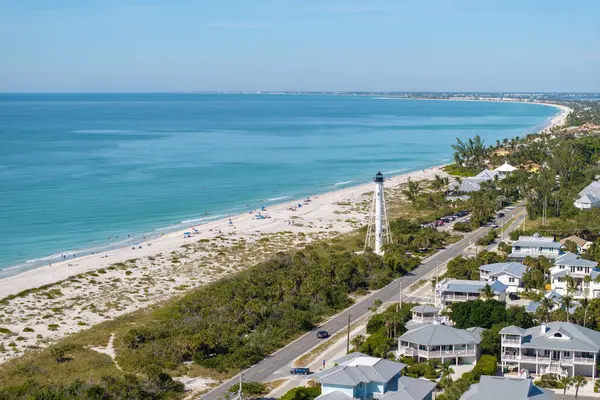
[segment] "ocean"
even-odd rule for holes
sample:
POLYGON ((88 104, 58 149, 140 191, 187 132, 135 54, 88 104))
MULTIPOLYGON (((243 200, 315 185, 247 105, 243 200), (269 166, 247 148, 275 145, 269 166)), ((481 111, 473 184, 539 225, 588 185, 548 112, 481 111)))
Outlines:
POLYGON ((368 181, 379 169, 387 176, 412 171, 452 161, 452 143, 479 134, 487 144, 537 131, 559 112, 556 108, 534 104, 478 102, 402 100, 357 96, 230 94, 0 94, 0 278, 45 264, 61 254, 82 254, 132 243, 140 239, 244 211, 262 204, 276 203, 368 181))

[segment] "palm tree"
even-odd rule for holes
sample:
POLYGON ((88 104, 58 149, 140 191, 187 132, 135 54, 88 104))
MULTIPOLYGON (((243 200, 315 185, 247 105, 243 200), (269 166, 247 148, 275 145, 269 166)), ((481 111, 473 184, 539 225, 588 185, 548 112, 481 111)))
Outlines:
POLYGON ((489 300, 493 299, 494 295, 494 291, 493 290, 489 284, 486 284, 484 288, 481 289, 481 295, 485 300, 489 300))
POLYGON ((572 378, 572 385, 575 387, 576 391, 575 395, 575 399, 577 399, 579 389, 584 386, 588 383, 585 377, 578 375, 572 378))
POLYGON ((545 308, 548 312, 548 317, 546 322, 549 322, 549 314, 552 309, 553 309, 555 304, 554 301, 549 298, 545 296, 543 296, 540 301, 541 306, 545 308))
POLYGON ((587 314, 589 305, 589 299, 586 297, 585 297, 580 300, 580 307, 583 307, 584 311, 583 326, 586 327, 587 318, 587 314))
POLYGON ((576 287, 576 284, 574 278, 570 276, 566 276, 565 278, 566 288, 567 293, 572 295, 575 291, 576 287))
POLYGON ((449 376, 455 372, 450 366, 450 362, 448 361, 444 362, 446 363, 441 364, 440 369, 441 373, 441 377, 442 379, 449 376))
POLYGON ((573 303, 573 298, 570 296, 564 296, 563 298, 562 296, 561 303, 562 307, 565 309, 566 315, 566 322, 569 322, 570 317, 569 311, 573 303))
POLYGON ((559 387, 563 389, 563 393, 562 400, 566 399, 565 398, 567 388, 568 390, 573 384, 573 380, 571 377, 565 376, 563 378, 562 376, 558 382, 559 383, 559 387))
POLYGON ((365 337, 362 335, 356 335, 351 341, 352 344, 355 348, 358 351, 362 345, 365 341, 365 337))
POLYGON ((414 208, 415 205, 416 207, 416 203, 418 195, 421 191, 421 189, 418 181, 413 181, 409 178, 407 183, 408 183, 407 189, 403 190, 402 192, 411 202, 414 208))

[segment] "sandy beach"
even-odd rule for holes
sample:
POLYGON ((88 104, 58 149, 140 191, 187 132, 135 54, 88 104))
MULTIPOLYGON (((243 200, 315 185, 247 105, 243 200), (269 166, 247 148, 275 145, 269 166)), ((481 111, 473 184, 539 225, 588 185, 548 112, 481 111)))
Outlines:
MULTIPOLYGON (((0 327, 11 331, 0 336, 0 358, 0 362, 19 356, 25 351, 45 346, 67 335, 87 328, 93 325, 174 297, 191 289, 244 269, 266 259, 276 252, 302 247, 314 240, 328 239, 364 226, 371 198, 372 182, 319 195, 270 206, 264 211, 256 210, 167 234, 152 240, 114 250, 72 259, 42 267, 0 280, 0 299, 5 299, 0 307, 0 327), (255 217, 260 212, 264 219, 255 217)), ((424 180, 433 178, 436 174, 445 175, 439 166, 391 177, 386 182, 386 188, 396 190, 409 179, 424 180)), ((554 118, 544 130, 563 124, 570 108, 549 104, 561 109, 561 113, 554 118)))
MULTIPOLYGON (((162 301, 260 262, 276 252, 304 246, 314 240, 326 239, 351 231, 364 225, 371 199, 372 182, 315 196, 270 206, 265 211, 255 210, 165 235, 159 238, 128 247, 69 260, 42 267, 0 280, 0 298, 6 298, 0 310, 0 326, 11 331, 14 335, 0 335, 0 348, 11 349, 0 353, 0 362, 17 356, 28 350, 45 346, 67 335, 87 328, 92 325, 162 301), (258 211, 265 219, 256 219, 258 211), (189 237, 183 232, 194 232, 189 237)), ((393 190, 410 179, 415 180, 432 179, 436 174, 445 175, 439 166, 424 170, 391 177, 386 182, 386 188, 393 190)))

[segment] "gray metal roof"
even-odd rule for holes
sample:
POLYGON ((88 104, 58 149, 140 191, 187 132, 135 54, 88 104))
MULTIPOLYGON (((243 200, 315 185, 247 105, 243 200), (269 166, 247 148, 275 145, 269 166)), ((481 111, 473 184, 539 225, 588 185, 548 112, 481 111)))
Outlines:
MULTIPOLYGON (((441 288, 445 291, 451 292, 470 293, 480 293, 483 289, 488 283, 484 281, 461 280, 455 279, 449 279, 442 283, 441 288)), ((490 285, 495 293, 503 293, 508 287, 499 281, 496 281, 490 285)))
POLYGON ((531 379, 527 379, 507 377, 487 376, 480 377, 480 382, 471 386, 468 391, 461 396, 460 400, 503 400, 507 399, 516 400, 551 400, 553 397, 553 393, 540 388, 534 385, 531 379))
POLYGON ((332 361, 336 364, 344 364, 357 358, 362 357, 370 357, 369 355, 359 352, 352 352, 338 359, 332 361))
POLYGON ((402 363, 394 362, 390 360, 361 355, 344 361, 339 365, 317 373, 314 375, 320 383, 347 386, 354 386, 360 383, 378 382, 381 383, 387 382, 399 373, 406 365, 402 363))
POLYGON ((524 335, 526 330, 522 328, 515 326, 508 326, 503 328, 502 328, 499 333, 501 334, 516 335, 520 335, 520 336, 524 335))
POLYGON ((428 305, 420 305, 413 307, 410 312, 423 313, 436 313, 440 311, 440 309, 439 308, 428 305))
POLYGON ((511 244, 512 247, 520 246, 521 247, 536 247, 556 249, 560 249, 562 245, 559 243, 554 241, 553 238, 542 237, 538 238, 528 237, 522 237, 516 241, 511 244))
POLYGON ((554 277, 565 277, 569 275, 570 274, 570 270, 566 269, 554 269, 554 267, 551 271, 551 276, 554 277))
POLYGON ((472 333, 465 330, 457 329, 450 326, 438 324, 430 324, 425 326, 410 330, 404 333, 399 340, 422 345, 430 345, 432 346, 441 345, 479 344, 481 340, 477 335, 473 335, 472 333))
POLYGON ((575 266, 579 266, 590 267, 595 268, 599 263, 589 260, 583 259, 578 255, 571 252, 566 252, 558 257, 555 261, 555 265, 575 266))
POLYGON ((517 262, 506 262, 502 263, 498 263, 483 265, 479 267, 480 270, 488 272, 491 276, 495 276, 503 274, 507 274, 518 278, 522 278, 523 274, 527 271, 527 266, 517 262))
POLYGON ((480 341, 481 339, 482 332, 486 330, 485 329, 480 327, 468 327, 470 328, 466 328, 466 332, 470 334, 475 339, 480 341))
POLYGON ((436 385, 436 384, 423 379, 411 378, 412 377, 403 376, 398 379, 398 391, 389 391, 380 398, 383 400, 421 400, 428 396, 432 392, 436 385))
POLYGON ((587 186, 579 192, 579 196, 582 197, 587 195, 587 196, 592 198, 596 200, 600 199, 600 182, 596 181, 593 181, 587 186))
POLYGON ((580 351, 596 353, 600 351, 600 332, 573 324, 568 322, 561 322, 557 321, 546 324, 545 331, 542 331, 542 326, 537 326, 526 330, 525 337, 522 348, 566 350, 580 351), (564 338, 557 338, 551 337, 556 333, 560 333, 564 338))
POLYGON ((340 391, 334 391, 327 394, 316 397, 315 400, 353 400, 353 397, 349 396, 344 393, 340 391))
POLYGON ((541 305, 541 303, 540 302, 532 301, 525 307, 526 312, 531 313, 535 313, 537 310, 541 305))

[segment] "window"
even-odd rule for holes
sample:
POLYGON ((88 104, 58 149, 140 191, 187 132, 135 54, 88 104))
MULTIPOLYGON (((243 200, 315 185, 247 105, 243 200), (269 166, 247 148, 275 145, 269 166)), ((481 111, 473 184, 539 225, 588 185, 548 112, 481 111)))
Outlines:
POLYGON ((554 334, 553 337, 556 338, 562 338, 562 334, 558 332, 554 334))
POLYGON ((583 267, 577 267, 577 271, 580 272, 582 272, 583 271, 583 267))
POLYGON ((515 282, 515 278, 514 277, 510 277, 509 279, 509 283, 514 283, 515 282))
POLYGON ((564 351, 563 353, 563 357, 571 357, 570 351, 564 351))

